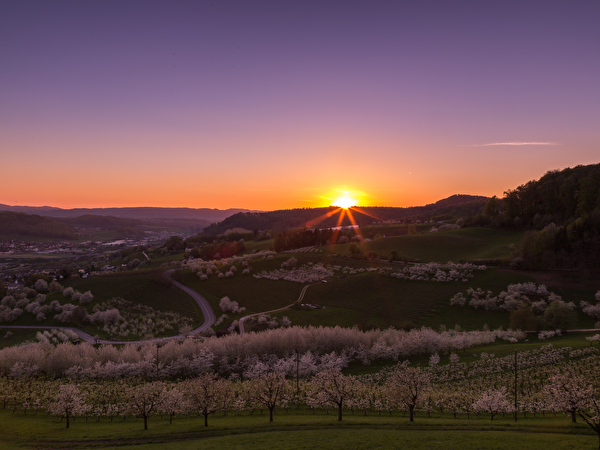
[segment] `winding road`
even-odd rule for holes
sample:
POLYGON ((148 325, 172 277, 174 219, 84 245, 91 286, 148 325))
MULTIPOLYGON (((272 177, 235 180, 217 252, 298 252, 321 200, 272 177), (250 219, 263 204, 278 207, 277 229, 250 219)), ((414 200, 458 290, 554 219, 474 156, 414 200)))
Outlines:
POLYGON ((172 279, 170 275, 174 272, 174 268, 164 273, 165 277, 172 281, 173 285, 185 292, 193 298, 199 306, 204 317, 204 321, 202 325, 191 331, 191 335, 197 334, 211 327, 216 320, 215 313, 206 299, 196 291, 172 279))
POLYGON ((204 322, 198 327, 185 335, 179 334, 172 336, 145 340, 131 341, 111 340, 99 339, 81 330, 74 327, 64 326, 28 326, 0 325, 0 329, 36 329, 45 330, 50 329, 69 330, 75 333, 82 340, 95 344, 138 344, 151 342, 160 343, 165 342, 169 340, 183 338, 188 336, 197 334, 211 327, 214 323, 216 319, 215 314, 207 300, 196 291, 172 279, 171 275, 176 269, 172 269, 162 274, 166 279, 172 282, 174 286, 182 290, 192 297, 200 308, 204 318, 204 322))

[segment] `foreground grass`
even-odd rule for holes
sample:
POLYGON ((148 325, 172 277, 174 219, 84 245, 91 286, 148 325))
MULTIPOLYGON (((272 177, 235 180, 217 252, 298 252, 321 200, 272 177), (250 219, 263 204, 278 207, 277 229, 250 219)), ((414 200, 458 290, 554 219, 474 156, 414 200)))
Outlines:
POLYGON ((36 416, 0 410, 0 442, 5 449, 30 448, 81 448, 116 449, 126 445, 139 449, 159 450, 172 448, 189 449, 207 449, 238 448, 247 450, 270 448, 293 449, 316 448, 341 449, 404 448, 427 449, 435 448, 454 449, 474 448, 497 449, 574 449, 597 448, 597 437, 584 423, 571 424, 569 418, 563 415, 520 419, 516 424, 509 416, 490 421, 488 416, 455 419, 450 416, 440 415, 430 418, 418 416, 413 424, 401 413, 379 416, 372 412, 368 414, 346 412, 342 422, 337 422, 335 414, 328 415, 321 411, 314 414, 304 409, 297 410, 293 408, 289 412, 277 411, 274 423, 268 423, 268 414, 217 415, 209 417, 209 428, 204 428, 202 417, 176 418, 171 426, 167 418, 153 417, 149 424, 149 430, 143 431, 143 421, 130 418, 112 422, 77 419, 68 430, 59 419, 41 413, 36 416))

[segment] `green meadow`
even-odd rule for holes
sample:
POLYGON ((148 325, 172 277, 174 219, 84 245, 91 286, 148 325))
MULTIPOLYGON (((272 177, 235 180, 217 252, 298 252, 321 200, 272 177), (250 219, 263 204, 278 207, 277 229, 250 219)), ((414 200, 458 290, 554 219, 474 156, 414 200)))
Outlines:
MULTIPOLYGON (((394 249, 400 257, 413 261, 428 262, 432 261, 443 263, 451 261, 495 260, 509 258, 511 250, 511 244, 517 246, 521 240, 524 233, 520 231, 474 227, 438 232, 424 231, 418 234, 383 237, 363 243, 365 252, 374 252, 383 258, 389 258, 394 249)), ((349 244, 333 245, 328 250, 328 252, 346 255, 350 255, 349 244)))
POLYGON ((82 448, 117 449, 125 446, 140 450, 193 449, 221 449, 228 448, 249 450, 270 448, 285 449, 371 449, 375 448, 454 449, 476 448, 481 449, 590 449, 597 448, 598 437, 583 423, 571 424, 569 418, 561 414, 514 419, 508 416, 496 416, 492 422, 486 415, 454 418, 445 414, 418 415, 412 424, 403 413, 383 414, 344 411, 343 422, 338 422, 336 414, 320 410, 314 413, 305 408, 298 409, 292 405, 289 410, 277 410, 272 424, 268 422, 268 414, 244 412, 240 415, 229 414, 225 416, 219 413, 210 417, 209 427, 205 428, 201 417, 176 417, 171 425, 167 417, 154 416, 149 419, 149 430, 143 431, 143 421, 131 417, 97 421, 93 418, 77 418, 68 430, 61 420, 43 413, 37 414, 0 410, 0 440, 3 449, 78 449, 82 448))

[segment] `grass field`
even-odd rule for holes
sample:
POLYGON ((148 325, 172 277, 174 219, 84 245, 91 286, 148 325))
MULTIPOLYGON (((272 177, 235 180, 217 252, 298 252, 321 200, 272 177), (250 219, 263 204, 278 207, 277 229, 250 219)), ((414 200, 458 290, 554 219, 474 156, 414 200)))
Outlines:
POLYGON ((261 415, 258 411, 251 415, 246 412, 239 416, 217 414, 209 418, 209 427, 204 429, 202 417, 176 418, 171 426, 168 418, 152 417, 149 422, 149 430, 143 432, 143 421, 132 418, 100 421, 77 419, 68 430, 60 420, 42 413, 35 416, 30 412, 26 416, 19 412, 13 414, 7 410, 0 410, 0 441, 7 450, 20 449, 81 448, 114 449, 130 446, 139 450, 188 449, 218 449, 229 448, 249 450, 270 448, 283 449, 371 449, 375 448, 454 449, 476 448, 481 449, 597 449, 598 437, 583 423, 571 424, 569 418, 562 415, 521 419, 515 423, 510 417, 496 417, 492 422, 486 415, 455 418, 435 413, 430 419, 424 415, 417 415, 414 423, 410 423, 407 416, 396 411, 392 417, 371 412, 366 416, 362 413, 346 411, 342 422, 337 422, 336 415, 319 411, 315 414, 303 408, 298 410, 293 407, 287 412, 282 410, 276 411, 273 424, 268 422, 268 414, 261 415))
POLYGON ((221 298, 227 296, 233 301, 237 301, 240 307, 245 307, 246 311, 238 314, 226 313, 229 317, 226 323, 230 323, 234 320, 248 314, 272 310, 286 306, 296 301, 303 287, 303 284, 284 281, 277 281, 262 279, 256 279, 249 275, 242 276, 239 270, 237 275, 231 278, 220 278, 212 277, 208 280, 202 281, 193 273, 188 270, 182 270, 177 275, 179 281, 197 291, 205 297, 215 312, 217 319, 222 313, 219 304, 221 298))
POLYGON ((70 286, 82 292, 89 290, 93 293, 94 299, 91 305, 116 297, 121 297, 126 300, 146 305, 158 310, 173 311, 185 316, 201 320, 201 312, 191 297, 182 291, 165 283, 162 278, 162 270, 140 271, 123 272, 95 277, 85 278, 73 278, 66 281, 65 286, 70 286))
POLYGON ((270 250, 273 245, 273 239, 267 239, 269 240, 257 241, 244 241, 245 250, 241 254, 247 254, 256 251, 270 250))
MULTIPOLYGON (((90 290, 94 296, 92 302, 85 306, 90 313, 95 305, 116 297, 120 297, 131 302, 146 305, 161 311, 172 311, 194 320, 193 326, 198 326, 204 321, 203 316, 198 306, 190 296, 181 290, 165 283, 162 277, 162 270, 140 271, 123 272, 107 275, 85 278, 69 278, 64 284, 82 292, 90 290)), ((10 325, 32 325, 37 326, 42 325, 50 327, 57 326, 75 326, 93 335, 97 335, 102 338, 109 337, 106 333, 87 323, 75 324, 67 324, 54 319, 52 313, 43 322, 38 322, 33 314, 23 313, 18 319, 10 323, 10 325)), ((0 339, 0 348, 28 340, 34 340, 37 331, 10 330, 14 334, 6 339, 0 339)), ((61 304, 74 302, 69 298, 57 293, 48 293, 46 299, 46 305, 56 299, 61 304)), ((2 332, 1 337, 6 333, 2 332)))
MULTIPOLYGON (((486 323, 490 328, 509 327, 509 313, 501 311, 490 312, 450 306, 449 299, 459 292, 465 293, 469 287, 490 290, 495 294, 507 289, 510 284, 537 280, 526 273, 500 269, 489 268, 485 271, 476 271, 473 278, 466 282, 437 282, 400 280, 374 272, 367 272, 345 276, 340 273, 326 283, 316 283, 309 287, 304 298, 304 302, 319 305, 323 309, 292 308, 274 315, 289 317, 294 325, 351 326, 358 325, 360 329, 415 326, 429 326, 436 329, 443 325, 451 329, 457 324, 466 330, 480 329, 486 323)), ((260 279, 237 274, 231 278, 212 278, 202 282, 190 271, 181 271, 180 280, 205 296, 219 315, 219 299, 226 295, 248 309, 245 314, 266 311, 288 305, 297 299, 303 285, 298 283, 260 279)), ((595 291, 592 287, 575 285, 564 287, 555 277, 556 287, 549 283, 549 287, 562 296, 565 301, 574 301, 577 305, 582 300, 592 301, 595 291)), ((299 260, 298 264, 325 259, 328 263, 346 266, 379 267, 381 264, 341 257, 300 253, 293 255, 299 260)), ((253 273, 278 268, 284 260, 292 255, 284 254, 270 260, 253 262, 253 273)), ((589 327, 593 325, 593 321, 579 312, 579 327, 589 327)), ((230 315, 229 322, 242 314, 236 316, 230 315)))
MULTIPOLYGON (((412 261, 430 262, 431 261, 444 263, 450 261, 458 262, 462 260, 467 261, 483 259, 500 259, 510 257, 510 244, 518 245, 522 238, 523 232, 512 230, 507 230, 473 227, 435 233, 428 232, 412 235, 385 237, 364 243, 365 251, 373 251, 383 258, 389 258, 392 250, 396 250, 399 256, 412 261)), ((327 247, 328 252, 349 255, 349 243, 327 247)))

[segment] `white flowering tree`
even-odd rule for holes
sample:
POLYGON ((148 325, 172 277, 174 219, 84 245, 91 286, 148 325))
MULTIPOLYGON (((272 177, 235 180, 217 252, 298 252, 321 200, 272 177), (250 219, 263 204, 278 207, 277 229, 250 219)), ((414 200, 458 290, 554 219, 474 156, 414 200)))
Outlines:
POLYGON ((249 399, 269 409, 269 421, 273 423, 273 415, 275 408, 281 401, 286 399, 291 394, 292 390, 290 383, 285 377, 283 373, 273 372, 268 372, 250 381, 248 385, 247 395, 249 399))
POLYGON ((311 388, 308 395, 317 400, 317 403, 324 404, 322 403, 330 402, 336 405, 338 409, 338 421, 342 421, 342 416, 343 406, 351 400, 357 393, 361 385, 354 376, 344 376, 339 368, 331 368, 316 374, 313 378, 311 384, 311 388))
POLYGON ((512 412, 513 408, 507 398, 507 392, 505 387, 500 387, 502 388, 488 390, 482 393, 482 394, 473 404, 473 410, 476 412, 484 412, 489 414, 492 421, 494 416, 500 413, 507 413, 512 412))
POLYGON ((402 406, 408 409, 410 421, 414 422, 414 411, 419 401, 430 386, 430 375, 419 367, 409 367, 404 364, 397 367, 390 376, 387 381, 387 388, 390 396, 397 405, 402 406))
POLYGON ((226 397, 230 397, 232 394, 230 382, 218 378, 217 373, 204 373, 194 379, 186 382, 182 390, 187 397, 189 404, 189 410, 204 415, 204 425, 208 428, 208 415, 212 414, 223 409, 223 405, 227 404, 226 397))
POLYGON ((59 385, 59 390, 53 402, 49 404, 48 411, 54 415, 66 419, 66 428, 69 428, 70 424, 70 419, 74 416, 84 414, 87 410, 87 406, 85 403, 85 397, 81 392, 78 386, 71 384, 59 385))
POLYGON ((144 420, 144 430, 148 430, 148 418, 156 413, 160 405, 164 398, 166 387, 163 382, 152 382, 136 386, 131 387, 128 396, 128 407, 131 412, 142 417, 144 420))
POLYGON ((548 400, 553 408, 567 412, 571 412, 572 416, 572 421, 575 422, 575 415, 577 415, 597 433, 599 440, 599 450, 600 448, 600 395, 593 385, 584 377, 568 371, 567 373, 557 374, 552 377, 548 386, 546 386, 546 392, 548 400))

